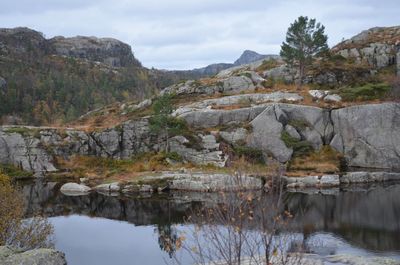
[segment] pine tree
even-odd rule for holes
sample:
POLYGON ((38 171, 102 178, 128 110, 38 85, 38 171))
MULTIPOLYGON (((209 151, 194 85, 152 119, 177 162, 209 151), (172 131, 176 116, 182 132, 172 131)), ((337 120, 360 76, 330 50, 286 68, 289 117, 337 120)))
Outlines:
POLYGON ((305 73, 306 67, 312 63, 313 58, 323 56, 328 50, 327 39, 329 38, 324 33, 325 27, 314 19, 308 19, 308 17, 301 16, 293 23, 292 23, 288 29, 286 36, 286 42, 282 43, 280 55, 288 65, 299 68, 299 86, 301 86, 305 73))

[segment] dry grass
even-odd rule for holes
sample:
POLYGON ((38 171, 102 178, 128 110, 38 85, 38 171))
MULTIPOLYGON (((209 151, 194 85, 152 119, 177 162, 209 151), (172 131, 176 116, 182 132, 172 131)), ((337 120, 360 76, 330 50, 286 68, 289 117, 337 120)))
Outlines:
POLYGON ((129 160, 122 160, 89 156, 73 156, 68 160, 64 160, 60 158, 56 159, 61 170, 62 169, 69 170, 71 176, 78 177, 85 177, 91 180, 113 180, 126 181, 134 179, 144 174, 151 172, 179 169, 184 165, 180 163, 176 163, 175 165, 171 165, 166 162, 166 155, 162 153, 146 153, 129 160))
POLYGON ((400 41, 400 36, 399 38, 400 30, 396 27, 389 27, 373 33, 371 32, 365 40, 349 43, 340 43, 333 48, 334 51, 340 50, 342 49, 361 48, 366 46, 367 44, 372 43, 377 43, 375 42, 381 43, 394 44, 398 41, 400 41))
POLYGON ((342 155, 338 152, 329 146, 323 146, 320 150, 313 152, 308 155, 294 158, 289 164, 288 169, 287 175, 295 177, 297 176, 316 175, 329 173, 328 174, 336 173, 340 172, 341 166, 342 155))

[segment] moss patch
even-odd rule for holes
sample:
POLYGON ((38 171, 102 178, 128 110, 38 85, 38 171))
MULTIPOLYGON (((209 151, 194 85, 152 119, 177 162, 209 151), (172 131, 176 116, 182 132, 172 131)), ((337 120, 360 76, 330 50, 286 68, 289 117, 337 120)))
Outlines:
POLYGON ((281 139, 285 144, 288 148, 292 148, 293 150, 293 156, 296 157, 303 156, 308 154, 313 151, 313 149, 312 145, 308 141, 300 140, 297 139, 291 136, 288 132, 284 131, 282 131, 281 135, 281 139))
POLYGON ((384 83, 380 83, 374 84, 370 83, 362 86, 352 87, 343 88, 339 90, 339 95, 346 101, 366 100, 383 99, 386 95, 391 89, 391 88, 388 84, 384 83))
POLYGON ((34 175, 32 174, 34 173, 25 171, 13 165, 9 164, 0 164, 0 173, 2 173, 8 176, 13 179, 19 179, 30 178, 34 175))
POLYGON ((5 129, 4 132, 11 134, 11 133, 15 133, 19 134, 23 136, 31 136, 36 138, 40 138, 40 129, 35 128, 19 127, 11 127, 5 129))
POLYGON ((238 156, 239 157, 245 157, 248 161, 260 164, 264 164, 265 163, 264 158, 264 156, 261 150, 243 145, 239 145, 237 144, 232 146, 234 154, 238 156))

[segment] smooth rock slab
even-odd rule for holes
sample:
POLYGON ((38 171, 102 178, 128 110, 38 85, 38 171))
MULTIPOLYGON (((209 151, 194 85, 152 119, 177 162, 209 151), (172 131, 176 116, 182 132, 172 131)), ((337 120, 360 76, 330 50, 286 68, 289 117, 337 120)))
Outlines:
POLYGON ((339 175, 325 175, 321 176, 316 176, 294 177, 288 177, 284 176, 283 178, 287 183, 286 187, 289 188, 301 188, 312 187, 327 188, 336 187, 340 185, 340 180, 339 175))
POLYGON ((360 183, 383 182, 388 181, 400 180, 400 173, 390 172, 348 172, 340 178, 340 182, 344 184, 359 183, 360 183))
POLYGON ((92 190, 91 189, 91 188, 87 186, 82 184, 72 183, 67 183, 61 186, 60 190, 64 195, 70 196, 74 196, 85 195, 92 190))
POLYGON ((185 173, 170 173, 162 175, 163 177, 172 179, 169 186, 170 190, 176 190, 195 191, 204 192, 227 191, 252 190, 258 190, 262 188, 262 183, 261 179, 252 177, 244 176, 237 176, 226 174, 213 174, 195 173, 191 174, 185 173))
POLYGON ((121 188, 120 185, 121 184, 117 182, 113 182, 113 183, 102 184, 98 185, 94 188, 96 191, 105 192, 111 192, 109 193, 115 192, 119 192, 121 188))

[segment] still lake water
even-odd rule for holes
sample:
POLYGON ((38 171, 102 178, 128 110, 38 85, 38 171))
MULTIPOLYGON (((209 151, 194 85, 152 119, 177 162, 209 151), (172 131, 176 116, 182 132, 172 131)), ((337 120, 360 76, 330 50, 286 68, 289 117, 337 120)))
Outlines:
MULTIPOLYGON (((65 253, 69 265, 88 265, 165 264, 171 259, 160 243, 161 235, 167 231, 181 234, 191 229, 194 225, 184 222, 184 217, 204 205, 210 205, 219 200, 218 194, 176 193, 149 196, 143 195, 111 197, 95 193, 84 196, 65 196, 59 192, 60 183, 40 181, 23 185, 23 191, 27 204, 26 215, 41 214, 48 215, 55 229, 56 248, 65 253)), ((368 186, 356 186, 334 190, 327 194, 286 193, 283 195, 284 209, 289 210, 294 216, 290 232, 295 237, 307 242, 309 251, 322 255, 349 253, 365 256, 382 256, 400 259, 400 183, 382 185, 368 186)), ((190 264, 188 256, 183 254, 184 264, 190 264)))

